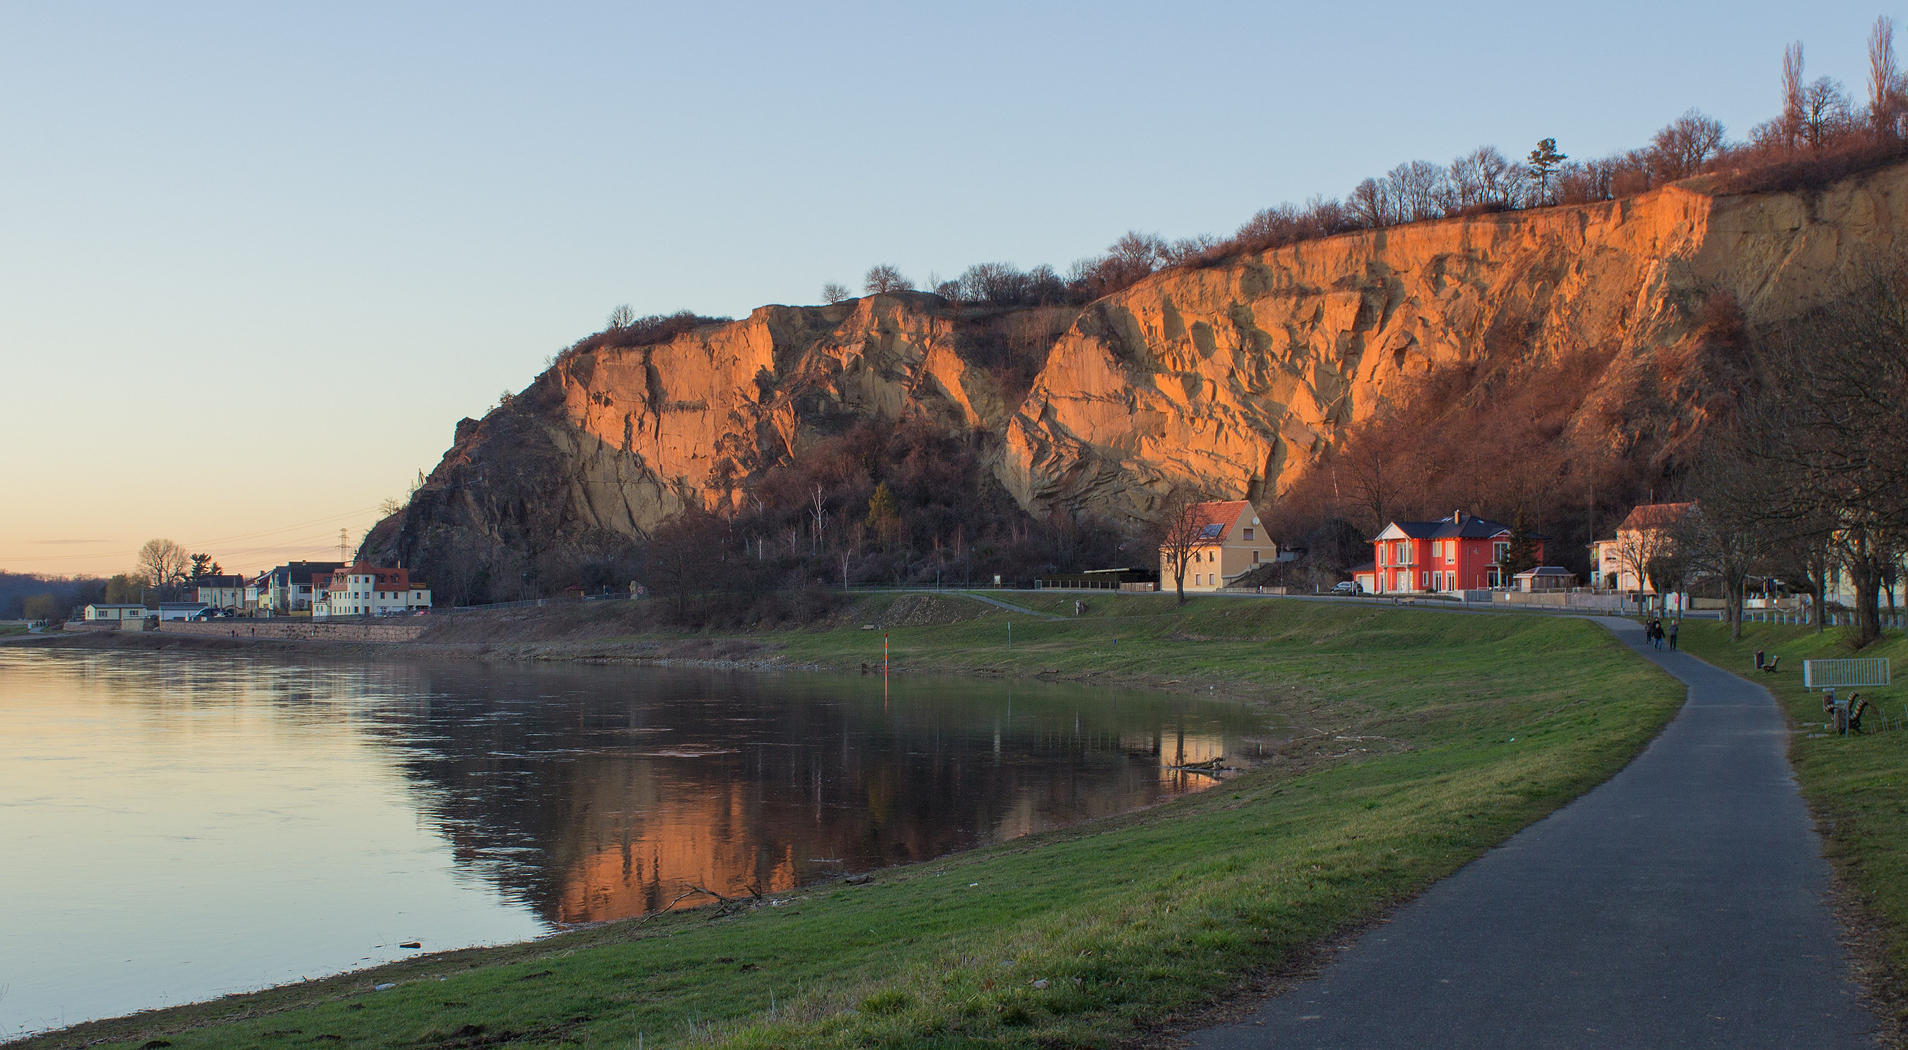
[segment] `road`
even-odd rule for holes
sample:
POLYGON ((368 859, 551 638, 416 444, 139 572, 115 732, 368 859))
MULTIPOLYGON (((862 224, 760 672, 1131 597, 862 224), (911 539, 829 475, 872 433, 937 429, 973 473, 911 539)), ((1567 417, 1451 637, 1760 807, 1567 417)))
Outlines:
POLYGON ((1684 654, 1650 650, 1634 621, 1599 619, 1621 638, 1689 686, 1689 700, 1665 731, 1620 774, 1435 886, 1363 937, 1315 979, 1267 1001, 1245 1021, 1193 1034, 1190 1045, 1213 1050, 1427 1046, 1473 1048, 1867 1048, 1875 1021, 1860 1002, 1838 943, 1838 928, 1825 899, 1832 876, 1785 757, 1787 729, 1783 714, 1765 689, 1684 654))

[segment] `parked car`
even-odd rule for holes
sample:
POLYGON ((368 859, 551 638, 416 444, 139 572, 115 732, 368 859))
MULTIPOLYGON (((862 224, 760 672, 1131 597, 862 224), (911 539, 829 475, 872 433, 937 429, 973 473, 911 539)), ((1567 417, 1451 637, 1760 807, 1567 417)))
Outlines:
POLYGON ((1343 595, 1357 595, 1363 593, 1362 588, 1356 581, 1342 581, 1334 585, 1333 593, 1343 595))

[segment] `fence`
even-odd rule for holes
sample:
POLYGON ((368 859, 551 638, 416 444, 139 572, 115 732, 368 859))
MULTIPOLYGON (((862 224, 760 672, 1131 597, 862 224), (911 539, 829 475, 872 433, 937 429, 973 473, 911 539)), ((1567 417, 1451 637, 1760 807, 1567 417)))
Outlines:
POLYGON ((1804 660, 1804 685, 1806 689, 1818 689, 1873 686, 1886 686, 1891 684, 1891 661, 1885 657, 1835 660, 1804 660))

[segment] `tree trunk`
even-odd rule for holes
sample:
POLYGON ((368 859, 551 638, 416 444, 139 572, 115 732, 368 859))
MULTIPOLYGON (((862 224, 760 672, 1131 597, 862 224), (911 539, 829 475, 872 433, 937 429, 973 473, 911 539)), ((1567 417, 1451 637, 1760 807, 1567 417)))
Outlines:
POLYGON ((1850 580, 1856 592, 1857 608, 1857 648, 1863 648, 1877 641, 1880 636, 1879 603, 1880 572, 1873 556, 1847 558, 1850 580))
POLYGON ((1730 620, 1731 642, 1740 642, 1742 637, 1743 596, 1745 587, 1744 580, 1737 578, 1726 582, 1725 615, 1730 620))

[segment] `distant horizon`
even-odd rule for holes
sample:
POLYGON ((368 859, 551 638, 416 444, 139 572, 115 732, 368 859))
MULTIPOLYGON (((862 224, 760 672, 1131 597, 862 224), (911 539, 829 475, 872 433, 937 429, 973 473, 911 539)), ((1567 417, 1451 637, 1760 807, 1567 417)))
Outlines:
POLYGON ((542 371, 544 357, 601 328, 611 308, 740 316, 765 303, 817 303, 827 281, 858 289, 869 266, 891 262, 919 284, 986 261, 1065 267, 1130 231, 1225 236, 1260 209, 1320 194, 1333 198, 1409 159, 1446 160, 1488 143, 1515 160, 1546 136, 1579 161, 1645 145, 1653 132, 1693 107, 1723 121, 1733 142, 1778 111, 1781 49, 1801 39, 1811 76, 1834 75, 1859 95, 1872 6, 1681 8, 1629 5, 1587 24, 1569 14, 1488 4, 1457 22, 1405 4, 1386 5, 1354 40, 1332 10, 1208 3, 1161 17, 1146 5, 974 6, 963 19, 870 7, 826 19, 761 4, 714 12, 579 3, 532 14, 494 3, 391 10, 351 3, 310 12, 212 4, 21 8, 0 11, 0 127, 18 148, 0 175, 8 249, 0 259, 0 345, 8 348, 0 409, 13 445, 0 530, 0 572, 106 576, 130 570, 140 543, 166 537, 248 574, 291 560, 335 560, 340 526, 354 552, 379 508, 436 465, 459 418, 480 416, 542 371), (1257 64, 1230 58, 1242 41, 1259 47, 1257 64))

